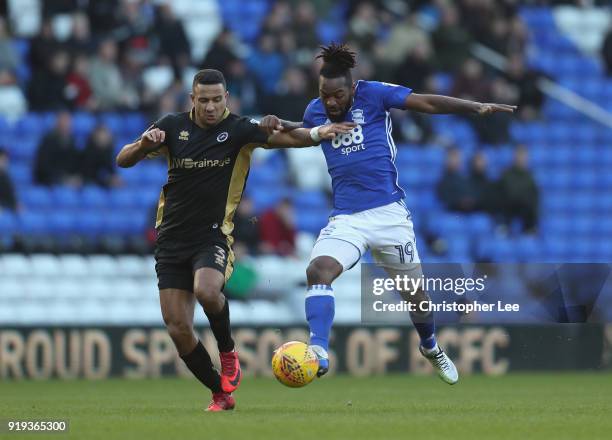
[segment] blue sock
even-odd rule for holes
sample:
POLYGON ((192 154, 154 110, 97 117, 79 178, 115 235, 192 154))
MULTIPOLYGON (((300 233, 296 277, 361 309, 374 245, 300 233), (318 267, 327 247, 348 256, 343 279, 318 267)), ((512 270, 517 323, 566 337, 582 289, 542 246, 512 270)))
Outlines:
POLYGON ((305 303, 305 308, 306 316, 310 329, 310 344, 322 346, 327 352, 329 344, 329 335, 334 317, 335 311, 335 301, 332 287, 329 285, 313 285, 308 288, 305 303))
POLYGON ((431 311, 425 314, 421 314, 412 312, 410 314, 413 324, 419 335, 421 341, 420 343, 422 347, 429 350, 434 348, 436 346, 434 314, 431 311))

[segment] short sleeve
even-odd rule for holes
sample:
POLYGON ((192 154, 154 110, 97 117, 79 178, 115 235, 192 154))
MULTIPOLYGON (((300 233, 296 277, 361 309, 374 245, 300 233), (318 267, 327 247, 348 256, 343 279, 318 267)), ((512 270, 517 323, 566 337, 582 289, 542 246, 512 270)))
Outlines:
MULTIPOLYGON (((158 128, 161 130, 165 131, 167 136, 169 131, 171 128, 171 115, 167 114, 151 124, 145 131, 145 132, 154 128, 158 128)), ((146 158, 155 158, 161 156, 168 156, 168 146, 163 144, 161 148, 148 154, 147 154, 146 158)), ((139 137, 137 140, 141 139, 139 137)))
POLYGON ((313 103, 316 101, 312 100, 306 108, 303 118, 302 125, 303 128, 311 128, 316 126, 316 125, 314 121, 313 103))
POLYGON ((381 96, 384 109, 388 110, 392 108, 405 109, 405 99, 412 93, 412 89, 402 86, 390 83, 380 82, 375 82, 376 91, 379 96, 381 96))
POLYGON ((267 144, 268 136, 260 127, 259 122, 257 120, 244 117, 240 121, 240 135, 243 140, 243 144, 252 144, 265 145, 267 144))

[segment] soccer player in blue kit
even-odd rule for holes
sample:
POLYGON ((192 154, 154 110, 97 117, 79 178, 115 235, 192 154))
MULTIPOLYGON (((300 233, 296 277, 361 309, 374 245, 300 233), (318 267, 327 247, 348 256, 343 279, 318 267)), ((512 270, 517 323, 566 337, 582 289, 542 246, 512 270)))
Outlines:
MULTIPOLYGON (((422 274, 411 217, 404 201, 405 194, 398 182, 398 172, 394 163, 397 151, 392 136, 390 109, 395 108, 433 114, 455 113, 485 115, 497 112, 513 112, 517 108, 511 105, 475 102, 439 95, 414 94, 410 88, 376 81, 352 80, 351 70, 355 65, 355 54, 347 46, 331 43, 317 56, 323 60, 319 78, 319 97, 312 100, 306 108, 302 123, 289 122, 268 116, 261 124, 270 130, 291 130, 298 127, 311 128, 315 133, 318 126, 331 122, 351 122, 355 124, 351 132, 321 143, 332 181, 334 207, 328 225, 322 229, 312 251, 310 263, 307 269, 307 288, 305 310, 310 329, 310 345, 319 358, 319 377, 329 370, 328 347, 335 306, 332 283, 337 277, 354 266, 369 248, 376 262, 383 266, 390 276, 403 275, 420 278, 422 274)), ((410 312, 411 319, 420 337, 420 351, 431 363, 442 380, 450 384, 458 382, 458 374, 454 364, 436 342, 433 312, 410 312)), ((402 292, 404 299, 417 304, 430 298, 425 291, 419 290, 415 292, 402 292)))

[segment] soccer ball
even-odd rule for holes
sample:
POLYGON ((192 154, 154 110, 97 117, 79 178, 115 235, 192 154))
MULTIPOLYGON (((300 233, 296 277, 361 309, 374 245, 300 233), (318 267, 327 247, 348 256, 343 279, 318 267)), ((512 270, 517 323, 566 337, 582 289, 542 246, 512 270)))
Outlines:
POLYGON ((275 351, 272 358, 272 369, 275 376, 279 382, 289 387, 295 388, 302 387, 310 383, 316 376, 319 366, 319 362, 317 356, 307 344, 297 341, 292 341, 284 344, 275 351))

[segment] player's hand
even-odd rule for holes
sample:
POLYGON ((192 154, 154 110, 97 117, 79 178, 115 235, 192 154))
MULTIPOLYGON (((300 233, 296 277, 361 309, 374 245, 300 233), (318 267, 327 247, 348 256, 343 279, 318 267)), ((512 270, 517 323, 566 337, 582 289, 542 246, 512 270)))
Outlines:
POLYGON ((488 103, 479 103, 477 109, 477 113, 482 116, 492 114, 497 112, 512 113, 517 109, 517 106, 504 104, 488 103))
POLYGON ((262 129, 269 135, 271 135, 278 132, 283 131, 284 128, 282 124, 281 119, 274 115, 267 115, 262 118, 259 124, 261 129, 262 129))
POLYGON ((337 135, 349 133, 351 130, 357 126, 357 124, 350 122, 343 122, 341 123, 332 123, 320 126, 318 132, 319 136, 323 139, 334 139, 337 135))
POLYGON ((141 138, 140 143, 142 148, 149 152, 153 150, 157 147, 161 146, 165 139, 165 131, 161 130, 158 128, 153 128, 144 132, 141 138))

